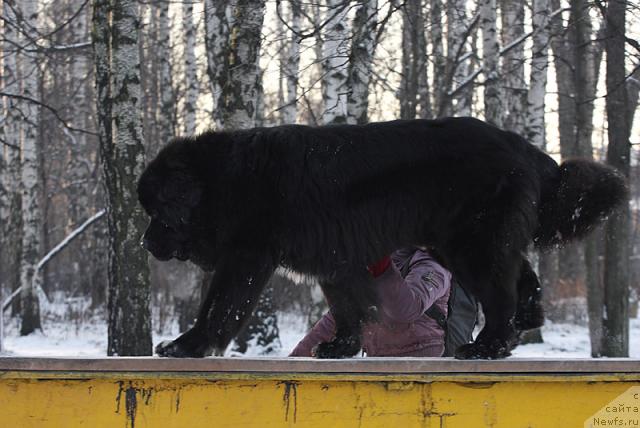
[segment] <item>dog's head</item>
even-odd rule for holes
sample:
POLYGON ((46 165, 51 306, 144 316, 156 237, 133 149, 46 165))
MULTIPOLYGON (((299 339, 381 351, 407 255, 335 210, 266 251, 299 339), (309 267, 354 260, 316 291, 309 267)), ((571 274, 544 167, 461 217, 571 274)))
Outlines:
POLYGON ((205 270, 211 270, 216 260, 214 244, 215 240, 213 233, 215 225, 211 224, 212 217, 207 212, 205 185, 198 167, 197 152, 193 150, 195 143, 192 139, 176 139, 166 146, 147 167, 139 179, 137 191, 140 203, 151 219, 142 239, 142 245, 158 260, 164 261, 174 258, 181 260, 190 260, 205 270))

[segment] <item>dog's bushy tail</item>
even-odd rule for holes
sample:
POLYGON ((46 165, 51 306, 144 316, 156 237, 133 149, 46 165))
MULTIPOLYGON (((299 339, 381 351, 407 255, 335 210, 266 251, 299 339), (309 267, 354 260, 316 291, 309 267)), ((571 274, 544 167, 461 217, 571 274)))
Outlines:
POLYGON ((628 200, 628 189, 625 177, 612 167, 585 159, 574 159, 563 162, 559 168, 559 173, 553 183, 543 190, 539 215, 539 228, 534 237, 534 244, 540 248, 547 248, 564 244, 572 240, 581 238, 585 236, 608 217, 614 210, 628 200))

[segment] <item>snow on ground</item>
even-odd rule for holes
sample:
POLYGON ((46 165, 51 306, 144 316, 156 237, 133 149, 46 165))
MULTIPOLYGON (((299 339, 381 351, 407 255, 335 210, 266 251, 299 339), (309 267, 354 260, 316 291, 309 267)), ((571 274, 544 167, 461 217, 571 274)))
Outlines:
MULTIPOLYGON (((79 323, 64 323, 46 319, 44 323, 44 331, 25 337, 19 337, 16 323, 10 323, 6 327, 2 356, 56 356, 79 357, 97 357, 106 355, 107 328, 103 318, 94 317, 79 323)), ((588 329, 584 326, 547 322, 542 331, 545 343, 521 345, 513 353, 513 357, 544 358, 589 358, 590 352, 588 329)), ((304 335, 306 326, 302 317, 294 314, 280 314, 279 319, 282 346, 280 351, 270 356, 286 356, 304 335)), ((630 320, 630 357, 640 358, 640 318, 630 320)), ((170 331, 161 334, 154 333, 154 343, 175 337, 178 332, 177 325, 173 324, 170 331)), ((254 348, 249 349, 247 356, 260 356, 260 349, 254 348)), ((240 356, 229 351, 226 355, 240 356)))

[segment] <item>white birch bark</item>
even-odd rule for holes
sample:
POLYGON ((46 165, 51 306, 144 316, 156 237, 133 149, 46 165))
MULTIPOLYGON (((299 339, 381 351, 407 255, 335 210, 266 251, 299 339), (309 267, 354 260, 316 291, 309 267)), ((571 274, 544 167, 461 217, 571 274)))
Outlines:
MULTIPOLYGON (((447 57, 448 63, 447 67, 448 73, 452 74, 452 82, 454 87, 457 87, 466 77, 469 73, 469 66, 470 58, 466 58, 465 55, 469 51, 467 38, 468 28, 470 24, 467 14, 466 8, 467 0, 452 0, 447 3, 447 57)), ((445 110, 441 114, 460 116, 471 116, 471 99, 470 94, 471 87, 453 96, 451 102, 451 108, 449 112, 445 110)), ((447 91, 452 85, 447 85, 447 91)))
POLYGON ((231 9, 229 0, 205 0, 205 41, 207 57, 207 72, 210 84, 210 89, 213 99, 214 106, 213 113, 213 118, 214 128, 218 129, 222 129, 224 125, 223 120, 223 106, 224 102, 222 93, 228 79, 227 71, 229 66, 229 49, 228 42, 232 20, 231 9))
POLYGON ((189 1, 184 1, 182 8, 182 17, 183 23, 184 45, 185 77, 184 127, 186 135, 193 135, 196 131, 196 115, 198 92, 197 68, 195 52, 196 27, 193 18, 193 4, 189 1))
POLYGON ((482 63, 483 61, 484 83, 484 110, 485 120, 499 127, 502 127, 502 112, 499 67, 499 46, 496 27, 497 23, 497 13, 496 0, 480 0, 481 25, 483 36, 482 44, 483 52, 482 63))
POLYGON ((163 1, 158 3, 159 12, 158 43, 159 73, 159 109, 157 112, 157 121, 159 125, 159 141, 151 142, 152 147, 157 150, 169 141, 175 134, 174 123, 175 125, 174 116, 175 108, 174 93, 172 84, 171 61, 171 24, 169 14, 169 1, 163 1))
POLYGON ((289 4, 290 8, 290 17, 289 21, 291 29, 290 34, 287 41, 288 47, 285 60, 282 66, 283 70, 283 76, 286 83, 284 86, 283 101, 281 112, 281 124, 296 123, 297 111, 297 95, 300 55, 300 46, 297 33, 300 33, 300 24, 302 12, 300 0, 290 0, 289 4))
MULTIPOLYGON (((2 259, 0 259, 0 286, 9 291, 19 287, 20 275, 21 221, 20 160, 20 134, 22 121, 20 117, 20 108, 17 98, 4 97, 2 117, 0 121, 0 128, 4 142, 2 149, 3 164, 0 174, 4 188, 6 192, 0 219, 0 242, 2 259)), ((18 35, 13 25, 16 21, 13 9, 5 2, 2 10, 4 21, 2 67, 2 90, 9 94, 19 95, 20 74, 15 47, 19 44, 18 35)))
POLYGON ((433 62, 433 77, 431 86, 433 94, 433 102, 434 110, 440 110, 439 106, 443 104, 447 95, 444 83, 444 77, 446 74, 446 60, 444 52, 443 23, 442 24, 443 17, 442 0, 430 0, 430 25, 429 34, 432 47, 431 54, 433 62))
POLYGON ((545 101, 548 65, 548 49, 550 24, 549 17, 549 11, 550 5, 548 0, 533 0, 533 41, 529 88, 527 96, 527 102, 525 135, 529 142, 541 149, 546 148, 545 131, 545 101))
POLYGON ((254 126, 256 116, 258 95, 260 88, 259 55, 261 39, 261 33, 265 8, 265 0, 238 0, 233 6, 233 12, 234 20, 229 35, 229 65, 228 72, 229 80, 222 89, 223 103, 223 121, 225 129, 242 129, 254 126))
POLYGON ((324 108, 322 119, 323 124, 345 123, 347 118, 347 89, 349 45, 348 0, 327 0, 327 10, 325 19, 330 20, 325 28, 323 43, 323 67, 322 92, 324 108))
MULTIPOLYGON (((37 128, 31 124, 39 123, 39 107, 32 102, 26 101, 20 105, 22 112, 31 123, 25 125, 22 129, 22 152, 21 173, 22 195, 22 253, 20 270, 22 323, 20 331, 21 335, 27 335, 40 328, 40 318, 37 291, 39 276, 35 275, 37 264, 42 252, 42 237, 43 220, 41 206, 41 192, 42 188, 39 156, 40 148, 38 142, 37 128)), ((23 51, 20 56, 24 74, 22 86, 22 96, 35 100, 39 100, 39 80, 38 60, 34 53, 27 53, 23 51)), ((38 0, 25 0, 16 6, 24 18, 26 25, 25 31, 27 36, 21 38, 22 43, 29 45, 29 39, 37 38, 38 18, 38 0)))
POLYGON ((419 38, 423 37, 423 23, 421 5, 419 1, 405 3, 402 12, 402 68, 401 85, 399 94, 400 100, 400 118, 405 119, 414 119, 416 116, 418 100, 419 70, 423 59, 419 57, 418 50, 420 46, 419 38))
POLYGON ((365 124, 368 120, 368 109, 369 87, 375 46, 374 46, 377 22, 377 14, 378 4, 377 0, 363 0, 356 12, 353 27, 353 35, 349 65, 348 84, 349 89, 347 110, 348 114, 347 122, 353 124, 365 124))
MULTIPOLYGON (((502 63, 501 80, 503 88, 502 93, 504 100, 503 124, 504 128, 521 134, 524 132, 524 119, 527 91, 526 83, 524 77, 524 43, 518 43, 503 54, 502 63)), ((508 46, 521 38, 524 34, 524 0, 501 0, 502 34, 502 46, 508 46)))
POLYGON ((100 124, 102 137, 101 142, 108 195, 108 214, 110 242, 108 319, 108 355, 149 355, 151 351, 151 328, 149 302, 149 273, 146 253, 139 244, 139 239, 145 228, 147 219, 137 201, 136 183, 144 167, 145 159, 142 134, 140 69, 138 43, 138 34, 140 25, 136 0, 116 0, 112 2, 112 22, 110 28, 107 22, 109 2, 105 0, 98 0, 94 6, 94 45, 96 49, 98 104, 99 115, 105 122, 100 124), (107 62, 109 47, 111 46, 111 63, 107 62), (102 110, 101 102, 105 103, 107 110, 102 110), (110 77, 110 82, 105 82, 105 77, 110 77), (105 117, 105 113, 110 113, 110 117, 105 117))

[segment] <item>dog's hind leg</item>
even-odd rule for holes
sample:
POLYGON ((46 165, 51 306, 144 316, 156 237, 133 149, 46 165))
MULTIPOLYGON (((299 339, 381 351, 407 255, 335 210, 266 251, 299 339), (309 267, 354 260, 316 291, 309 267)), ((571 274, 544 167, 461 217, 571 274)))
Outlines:
POLYGON ((527 259, 523 258, 520 274, 517 285, 518 295, 518 300, 515 319, 515 328, 520 331, 534 329, 540 327, 544 324, 544 310, 542 304, 542 292, 539 280, 531 265, 527 259))
POLYGON ((329 304, 331 313, 335 320, 336 329, 334 339, 329 342, 319 344, 315 351, 315 356, 319 358, 343 358, 355 356, 361 349, 361 336, 364 323, 375 320, 377 311, 375 290, 373 288, 370 274, 364 269, 341 277, 335 280, 321 282, 322 289, 329 304))
POLYGON ((504 358, 510 355, 510 351, 517 345, 518 336, 515 326, 514 319, 516 311, 517 301, 516 282, 519 269, 513 267, 514 262, 519 267, 518 259, 502 260, 499 269, 495 264, 491 270, 489 279, 475 281, 474 293, 481 303, 485 319, 485 325, 473 343, 462 345, 455 351, 455 357, 459 359, 495 359, 504 358))

